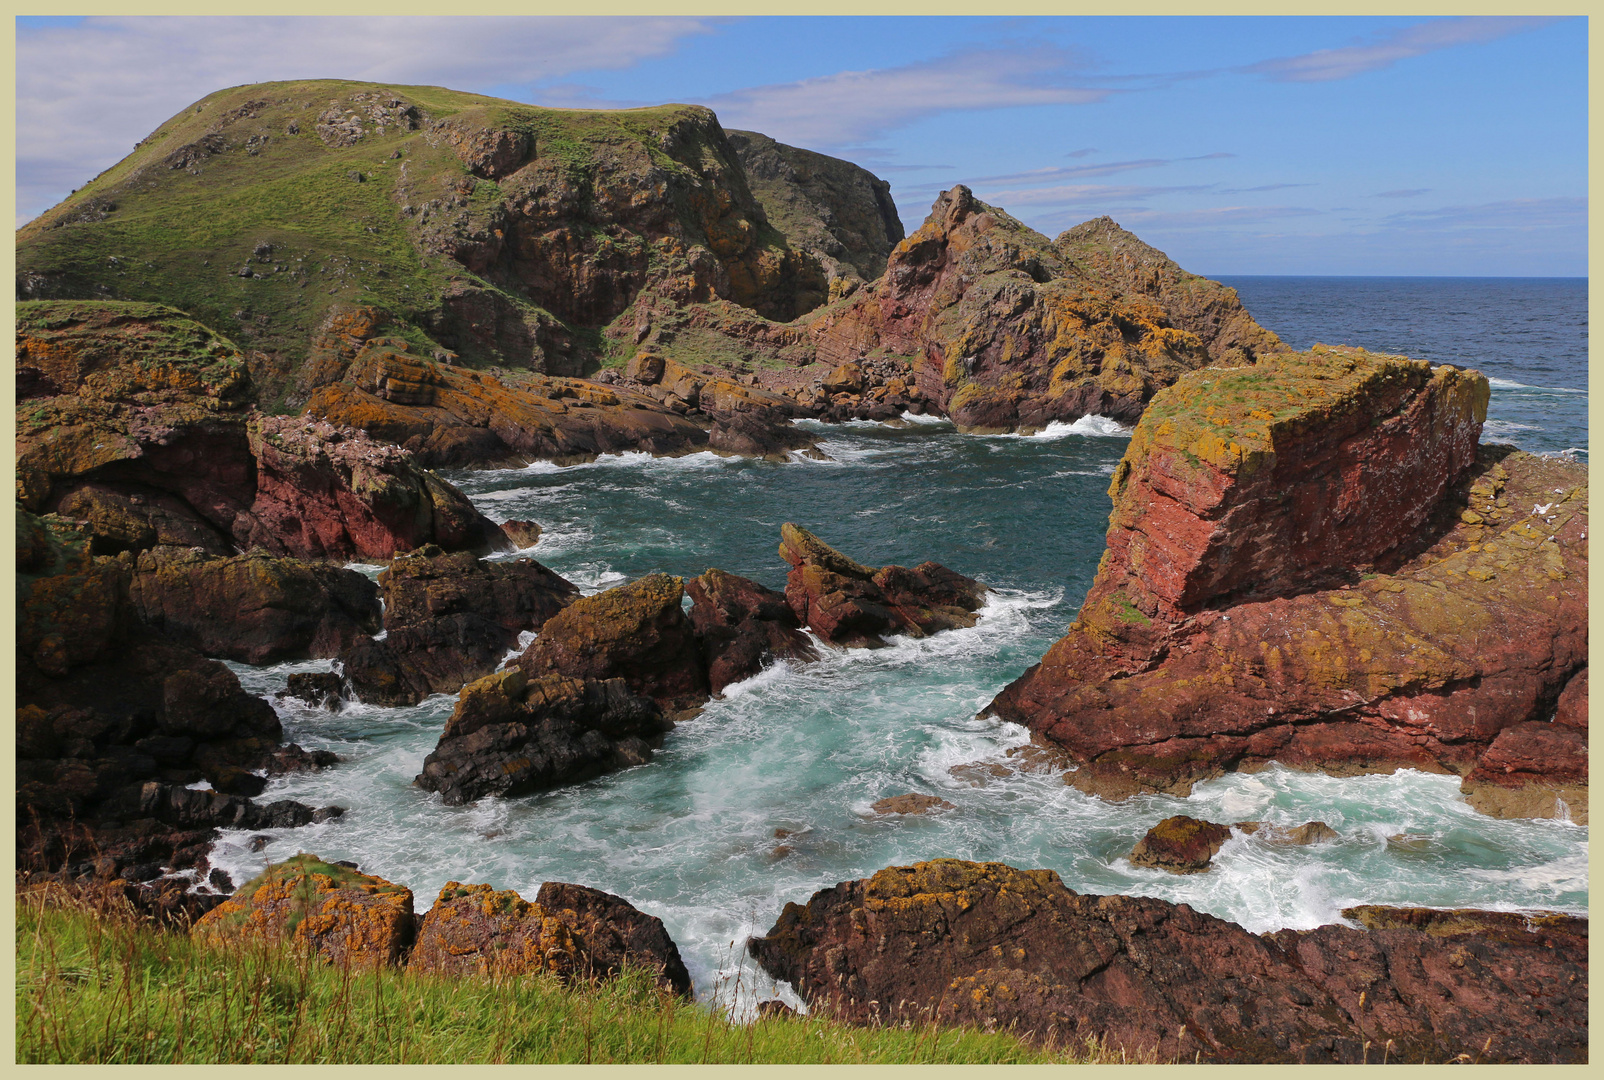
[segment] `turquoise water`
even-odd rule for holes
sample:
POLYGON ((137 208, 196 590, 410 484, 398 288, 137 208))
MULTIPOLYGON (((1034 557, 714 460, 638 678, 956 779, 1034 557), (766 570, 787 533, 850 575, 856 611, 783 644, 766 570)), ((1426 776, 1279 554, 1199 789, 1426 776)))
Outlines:
MULTIPOLYGON (((532 518, 547 529, 533 556, 592 592, 657 569, 689 577, 715 565, 781 589, 786 568, 777 555, 780 523, 795 520, 862 562, 912 564, 931 557, 998 589, 976 627, 874 651, 828 651, 817 665, 771 668, 676 728, 653 763, 552 793, 452 808, 411 785, 455 700, 442 694, 408 710, 353 706, 336 715, 281 703, 287 736, 307 747, 333 749, 348 760, 328 772, 274 779, 265 797, 349 807, 342 821, 277 833, 262 853, 247 851, 248 833, 225 833, 213 859, 239 882, 299 849, 346 860, 413 888, 423 910, 447 880, 487 882, 532 896, 544 880, 566 880, 605 889, 662 918, 681 949, 700 995, 729 999, 739 976, 742 1006, 775 990, 739 964, 739 942, 770 927, 786 901, 805 901, 815 890, 890 866, 942 855, 1056 869, 1075 890, 1162 896, 1261 930, 1331 923, 1341 907, 1361 902, 1586 912, 1586 829, 1558 821, 1503 822, 1478 815, 1459 798, 1457 779, 1412 773, 1342 779, 1277 770, 1202 784, 1190 800, 1148 795, 1114 806, 1076 792, 1051 775, 1016 773, 974 787, 948 770, 974 761, 1008 762, 1007 749, 1028 742, 1025 730, 974 715, 1063 632, 1096 572, 1109 505, 1105 487, 1129 437, 1110 421, 1092 418, 1029 438, 959 436, 947 423, 816 425, 833 460, 772 463, 701 455, 669 460, 628 454, 578 466, 458 474, 453 477, 492 518, 532 518), (1133 867, 1123 857, 1153 823, 1178 812, 1219 821, 1328 822, 1342 839, 1314 848, 1275 848, 1242 836, 1230 840, 1209 873, 1184 878, 1133 867), (942 795, 956 808, 922 817, 874 817, 874 800, 911 791, 942 795), (1417 838, 1403 847, 1386 841, 1399 833, 1417 838)), ((254 693, 280 690, 289 671, 328 669, 325 661, 236 670, 254 693)))

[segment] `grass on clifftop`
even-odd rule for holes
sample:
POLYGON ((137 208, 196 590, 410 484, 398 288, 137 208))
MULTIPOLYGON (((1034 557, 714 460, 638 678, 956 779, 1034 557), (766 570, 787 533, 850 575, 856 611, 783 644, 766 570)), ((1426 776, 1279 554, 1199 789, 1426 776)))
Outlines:
POLYGON ((1007 1034, 930 1027, 869 1029, 808 1017, 770 1018, 746 1025, 730 1024, 717 1009, 672 998, 638 973, 594 986, 565 987, 549 974, 504 980, 413 975, 401 970, 343 971, 286 947, 209 943, 116 910, 97 909, 57 891, 19 893, 16 926, 16 1059, 28 1063, 860 1063, 1035 1063, 1121 1060, 1094 1047, 1052 1052, 1028 1046, 1007 1034))

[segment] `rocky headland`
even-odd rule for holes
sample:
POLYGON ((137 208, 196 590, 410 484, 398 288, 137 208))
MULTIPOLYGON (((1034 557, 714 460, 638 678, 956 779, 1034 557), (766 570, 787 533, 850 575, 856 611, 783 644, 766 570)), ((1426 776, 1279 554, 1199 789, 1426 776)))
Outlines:
POLYGON ((987 710, 1066 750, 1077 767, 1065 779, 1083 790, 1117 800, 1145 790, 1185 794, 1200 780, 1273 762, 1343 775, 1411 768, 1462 776, 1474 803, 1491 812, 1586 818, 1586 728, 1580 719, 1587 658, 1586 469, 1560 460, 1478 443, 1488 386, 1479 374, 1355 350, 1318 349, 1248 367, 1192 373, 1153 400, 1114 476, 1107 550, 1078 619, 1038 664, 1005 689, 987 710), (1578 678, 1569 709, 1558 705, 1578 678))

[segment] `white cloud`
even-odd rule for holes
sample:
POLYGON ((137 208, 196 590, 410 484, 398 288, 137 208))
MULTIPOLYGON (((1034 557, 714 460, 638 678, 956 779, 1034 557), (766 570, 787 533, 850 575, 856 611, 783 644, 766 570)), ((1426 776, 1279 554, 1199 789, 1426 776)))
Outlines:
POLYGON ((1555 20, 1549 17, 1465 17, 1434 20, 1408 26, 1360 44, 1260 62, 1239 70, 1265 75, 1275 81, 1310 82, 1338 80, 1389 67, 1398 61, 1441 49, 1489 41, 1540 27, 1555 20))
POLYGON ((1588 200, 1584 197, 1557 197, 1503 200, 1484 204, 1453 206, 1430 209, 1402 211, 1385 218, 1387 228, 1472 231, 1496 229, 1503 230, 1532 231, 1557 229, 1574 230, 1585 237, 1587 226, 1588 200))
POLYGON ((785 143, 818 149, 850 147, 925 117, 948 111, 1091 103, 1105 99, 1113 91, 1069 84, 1068 76, 1075 64, 1069 53, 1048 46, 976 49, 898 67, 837 73, 796 82, 753 87, 702 100, 713 107, 726 127, 760 130, 785 143))
POLYGON ((1102 204, 1124 200, 1143 200, 1157 196, 1178 193, 1200 193, 1208 190, 1213 185, 1162 186, 1056 185, 1047 187, 1004 190, 986 190, 978 193, 984 201, 1003 207, 1102 204))
POLYGON ((449 17, 93 17, 73 26, 18 27, 16 52, 18 208, 25 221, 127 154, 137 142, 186 105, 221 88, 261 81, 326 78, 436 85, 487 92, 498 86, 525 86, 587 70, 625 68, 641 60, 673 52, 684 37, 709 31, 715 20, 665 17, 549 18, 453 16, 449 17))

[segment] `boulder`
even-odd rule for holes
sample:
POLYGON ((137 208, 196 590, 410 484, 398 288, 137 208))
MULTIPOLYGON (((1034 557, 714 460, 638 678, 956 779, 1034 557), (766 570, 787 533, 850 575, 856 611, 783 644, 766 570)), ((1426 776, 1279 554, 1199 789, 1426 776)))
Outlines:
POLYGON ((790 566, 785 596, 797 618, 830 644, 875 647, 885 644, 884 635, 899 633, 920 638, 941 630, 974 626, 989 588, 931 561, 911 569, 891 565, 876 570, 854 561, 792 523, 782 525, 780 555, 790 566))
POLYGON ((341 658, 346 678, 358 700, 395 707, 413 704, 434 693, 455 692, 468 683, 496 671, 523 631, 539 628, 578 595, 578 588, 530 558, 495 563, 479 560, 470 553, 447 554, 436 545, 427 545, 394 560, 379 576, 379 593, 384 605, 385 638, 361 641, 341 658))
POLYGON ((1070 632, 985 710, 1063 747, 1078 767, 1066 781, 1113 800, 1148 790, 1185 795, 1198 780, 1271 761, 1344 775, 1409 768, 1464 776, 1504 727, 1544 718, 1586 656, 1586 477, 1578 465, 1476 443, 1489 391, 1479 374, 1353 350, 1319 349, 1295 358, 1263 360, 1252 369, 1193 373, 1153 400, 1115 474, 1108 551, 1070 632))
POLYGON ((1233 828, 1247 835, 1251 835, 1264 842, 1274 845, 1305 846, 1337 840, 1341 836, 1323 821, 1311 821, 1295 827, 1287 827, 1256 821, 1234 823, 1233 828))
POLYGON ((693 625, 683 610, 684 580, 656 572, 631 583, 574 601, 543 625, 538 636, 516 662, 532 681, 551 674, 586 680, 623 679, 633 693, 651 698, 668 711, 699 707, 709 695, 707 672, 693 625))
POLYGON ((574 935, 581 946, 579 974, 592 978, 610 978, 628 966, 655 972, 659 986, 681 996, 690 996, 692 983, 676 946, 658 917, 644 914, 621 897, 585 886, 547 881, 537 893, 536 903, 564 924, 574 935))
POLYGON ((1477 1060, 1507 1062, 1584 1061, 1587 1046, 1586 919, 1487 912, 1381 915, 1367 908, 1343 913, 1378 929, 1335 927, 1257 935, 1188 907, 1152 898, 1078 895, 1049 870, 1019 870, 1002 864, 931 860, 818 891, 805 906, 790 903, 766 936, 750 939, 747 948, 769 976, 789 981, 805 1002, 847 1022, 874 1025, 935 1023, 1015 1030, 1032 1042, 1077 1046, 1091 1036, 1129 1057, 1240 1063, 1477 1060))
POLYGON ((264 664, 289 659, 336 656, 358 640, 379 630, 381 614, 377 588, 362 574, 338 567, 273 556, 261 550, 229 558, 215 558, 193 550, 156 547, 140 555, 130 586, 130 598, 139 619, 176 641, 206 654, 252 664, 264 664))
POLYGON ((1183 816, 1174 816, 1162 821, 1149 830, 1127 857, 1133 865, 1161 869, 1176 874, 1190 874, 1207 871, 1211 860, 1231 834, 1230 827, 1183 816))
POLYGON ((352 968, 398 965, 414 937, 413 895, 409 889, 338 864, 330 864, 313 855, 300 854, 270 867, 196 922, 194 934, 231 940, 243 937, 282 941, 307 949, 326 963, 352 968))
POLYGON ((654 701, 636 695, 624 679, 575 679, 552 674, 530 679, 519 668, 515 668, 483 678, 464 687, 434 751, 429 754, 415 783, 426 790, 440 793, 447 805, 459 805, 489 795, 514 796, 581 781, 612 770, 645 763, 664 732, 672 726, 654 701))
POLYGON ((784 596, 751 580, 711 568, 706 573, 686 583, 685 589, 694 601, 688 616, 697 636, 708 674, 710 692, 720 694, 726 686, 757 674, 767 664, 777 659, 816 660, 817 654, 784 596))
POLYGON ((1480 756, 1474 768, 1460 783, 1468 803, 1481 812, 1499 818, 1536 817, 1566 817, 1584 826, 1588 820, 1588 743, 1586 730, 1557 722, 1529 721, 1504 728, 1480 756))
POLYGON ((536 546, 542 534, 542 528, 536 523, 531 521, 515 520, 510 520, 501 523, 500 528, 514 547, 520 550, 525 550, 536 546))

